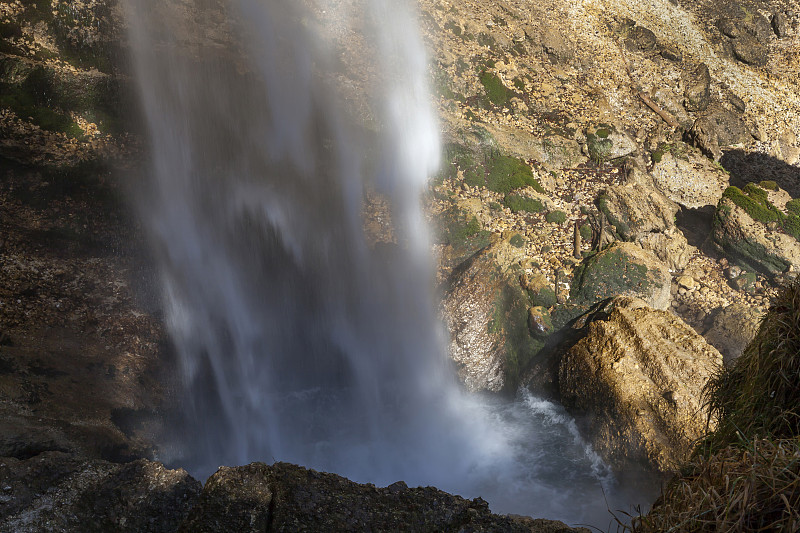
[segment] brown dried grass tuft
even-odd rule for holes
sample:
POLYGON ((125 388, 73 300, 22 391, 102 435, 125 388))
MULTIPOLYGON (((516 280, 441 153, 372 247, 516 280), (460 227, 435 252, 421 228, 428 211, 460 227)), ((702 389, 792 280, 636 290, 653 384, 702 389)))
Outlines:
POLYGON ((634 519, 630 530, 636 533, 665 532, 800 532, 800 439, 774 440, 753 440, 747 447, 729 446, 710 456, 698 455, 687 465, 683 473, 672 480, 649 514, 634 519))
POLYGON ((746 442, 753 437, 790 438, 800 435, 800 282, 796 281, 784 287, 775 298, 754 339, 731 368, 722 370, 709 382, 704 391, 711 418, 718 420, 718 425, 698 449, 698 453, 713 452, 723 447, 739 442, 746 442))

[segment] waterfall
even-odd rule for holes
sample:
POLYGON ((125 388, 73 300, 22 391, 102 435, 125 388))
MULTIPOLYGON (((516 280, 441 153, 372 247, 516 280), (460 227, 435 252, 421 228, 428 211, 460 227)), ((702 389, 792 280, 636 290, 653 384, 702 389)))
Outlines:
POLYGON ((598 499, 609 474, 572 430, 535 402, 503 406, 461 393, 450 367, 432 297, 432 266, 419 197, 439 162, 437 123, 428 97, 426 57, 410 10, 398 1, 198 0, 130 0, 127 9, 135 71, 149 135, 150 168, 138 191, 139 212, 149 235, 162 286, 165 323, 179 357, 183 389, 182 464, 197 475, 209 475, 217 466, 283 460, 383 485, 403 478, 410 485, 432 485, 471 497, 484 496, 495 510, 576 519, 598 499), (371 190, 388 199, 394 243, 371 246, 364 231, 364 197, 371 190))

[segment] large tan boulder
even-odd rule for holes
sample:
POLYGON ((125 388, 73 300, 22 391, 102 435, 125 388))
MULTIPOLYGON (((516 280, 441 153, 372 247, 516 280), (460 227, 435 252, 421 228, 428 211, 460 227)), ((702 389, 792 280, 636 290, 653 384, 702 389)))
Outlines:
POLYGON ((639 238, 637 242, 641 245, 643 249, 653 252, 655 256, 665 264, 670 271, 676 271, 683 270, 687 265, 692 256, 697 252, 697 248, 689 244, 683 233, 677 227, 673 227, 661 232, 657 232, 649 233, 639 238))
POLYGON ((598 196, 598 206, 622 239, 632 241, 654 232, 661 232, 675 226, 675 218, 679 208, 676 204, 655 187, 652 177, 634 168, 629 172, 625 183, 608 187, 598 196))
POLYGON ((722 355, 684 322, 669 312, 652 309, 639 299, 621 297, 614 300, 589 323, 587 334, 563 356, 559 371, 559 384, 562 402, 584 422, 586 431, 597 452, 616 469, 624 469, 629 462, 647 461, 656 471, 672 472, 692 448, 694 441, 702 436, 706 429, 707 416, 701 397, 701 391, 711 376, 722 364, 722 355))

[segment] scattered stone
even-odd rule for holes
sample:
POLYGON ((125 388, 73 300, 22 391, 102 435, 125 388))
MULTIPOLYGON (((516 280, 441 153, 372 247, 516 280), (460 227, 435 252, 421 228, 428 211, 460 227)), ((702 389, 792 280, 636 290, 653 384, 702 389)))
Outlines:
POLYGON ((677 278, 676 281, 680 287, 682 287, 688 290, 693 290, 697 285, 696 280, 690 276, 684 275, 677 278))
POLYGON ((628 31, 625 41, 626 47, 633 52, 639 51, 644 52, 652 52, 658 47, 658 41, 656 36, 652 31, 645 27, 638 25, 636 25, 628 31))
POLYGON ((755 38, 744 32, 739 38, 733 40, 732 45, 733 54, 737 59, 746 64, 754 66, 762 66, 767 63, 768 49, 755 38))
POLYGON ((728 146, 747 143, 752 137, 740 116, 736 113, 722 107, 717 106, 710 109, 708 113, 697 120, 690 130, 685 135, 687 142, 698 148, 709 157, 718 160, 722 154, 722 148, 728 146))
POLYGON ((788 27, 786 14, 782 12, 777 12, 772 15, 771 25, 773 30, 775 34, 778 38, 783 38, 787 36, 787 29, 788 27))
POLYGON ((660 52, 662 57, 670 61, 677 62, 682 62, 683 58, 682 54, 678 48, 671 45, 665 45, 660 52))

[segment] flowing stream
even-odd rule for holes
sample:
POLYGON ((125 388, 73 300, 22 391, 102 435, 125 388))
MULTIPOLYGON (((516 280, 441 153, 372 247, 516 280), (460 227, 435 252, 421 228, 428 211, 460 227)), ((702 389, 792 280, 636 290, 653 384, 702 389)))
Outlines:
POLYGON ((463 394, 447 361, 443 331, 435 311, 429 243, 419 201, 427 179, 439 166, 438 127, 427 90, 427 60, 410 11, 394 0, 335 1, 263 0, 130 0, 127 6, 135 70, 150 139, 151 168, 139 191, 138 205, 152 242, 162 284, 166 324, 180 359, 184 417, 174 461, 202 478, 220 466, 280 460, 341 474, 357 481, 385 485, 401 479, 411 486, 430 485, 468 497, 484 497, 496 511, 607 525, 606 500, 629 501, 560 407, 521 392, 516 402, 463 394), (395 244, 370 246, 363 227, 364 191, 375 191, 388 199, 395 244))

